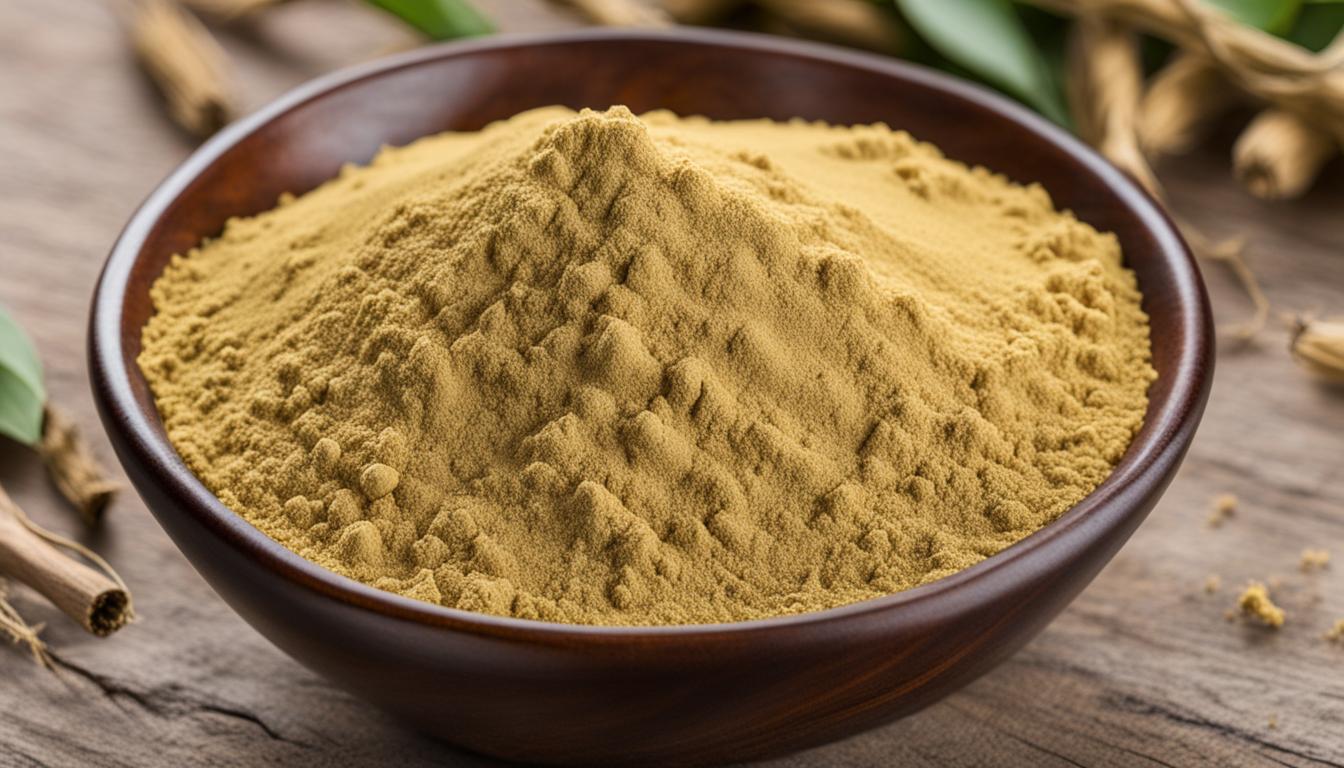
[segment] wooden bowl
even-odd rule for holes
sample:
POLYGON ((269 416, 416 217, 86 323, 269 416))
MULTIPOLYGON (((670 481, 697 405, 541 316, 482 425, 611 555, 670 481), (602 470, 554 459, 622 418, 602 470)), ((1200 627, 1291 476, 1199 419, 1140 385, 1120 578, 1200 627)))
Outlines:
POLYGON ((90 369, 94 393, 116 453, 149 508, 194 566, 239 614, 292 657, 426 732, 479 752, 526 761, 602 763, 700 763, 768 757, 833 740, 917 711, 994 667, 1044 627, 1099 571, 1151 509, 1178 467, 1203 411, 1213 364, 1211 316, 1197 269, 1168 217, 1128 179, 1064 131, 984 89, 890 59, 768 37, 699 31, 588 32, 540 37, 504 37, 423 49, 321 78, 232 126, 197 151, 150 196, 119 236, 101 276, 90 317, 90 369), (368 161, 379 147, 446 130, 471 130, 536 106, 598 107, 624 103, 637 112, 658 108, 719 118, 809 118, 841 123, 886 122, 939 145, 949 156, 1045 186, 1060 206, 1119 238, 1151 315, 1155 382, 1144 427, 1109 480, 1057 521, 970 569, 918 588, 828 611, 734 624, 644 628, 586 627, 486 616, 410 600, 340 577, 280 547, 221 504, 183 464, 166 437, 136 358, 151 306, 147 291, 170 257, 219 232, 226 218, 268 210, 282 191, 301 193, 335 175, 342 163, 368 161))

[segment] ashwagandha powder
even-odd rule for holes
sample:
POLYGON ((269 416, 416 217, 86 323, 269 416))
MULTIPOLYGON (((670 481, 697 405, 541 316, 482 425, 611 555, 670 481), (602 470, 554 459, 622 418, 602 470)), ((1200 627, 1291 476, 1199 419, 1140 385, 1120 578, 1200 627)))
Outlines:
POLYGON ((141 362, 176 450, 219 499, 281 544, 339 573, 414 598, 475 611, 574 623, 647 625, 741 620, 827 608, 923 584, 981 561, 1056 518, 1105 479, 1141 424, 1152 379, 1147 319, 1115 238, 1054 209, 1046 193, 946 159, 934 148, 884 126, 836 127, 815 123, 717 122, 615 108, 608 111, 533 110, 474 133, 438 135, 395 150, 265 214, 231 221, 219 237, 174 260, 156 284, 141 362))

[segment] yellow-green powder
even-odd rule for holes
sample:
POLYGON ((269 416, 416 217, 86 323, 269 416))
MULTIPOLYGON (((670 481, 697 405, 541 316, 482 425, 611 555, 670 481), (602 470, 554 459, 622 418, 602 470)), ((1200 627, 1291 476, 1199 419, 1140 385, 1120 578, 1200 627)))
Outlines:
POLYGON ((935 148, 884 126, 837 127, 814 123, 712 122, 659 112, 637 117, 620 107, 601 112, 537 109, 475 133, 445 134, 383 152, 371 163, 258 217, 230 221, 221 236, 174 260, 152 290, 157 313, 145 329, 142 363, 173 444, 187 463, 223 502, 281 544, 326 567, 390 591, 475 611, 574 623, 659 624, 740 620, 826 608, 916 586, 975 564, 1056 518, 1105 479, 1141 424, 1152 379, 1147 318, 1116 240, 1054 209, 1046 192, 943 158, 935 148))

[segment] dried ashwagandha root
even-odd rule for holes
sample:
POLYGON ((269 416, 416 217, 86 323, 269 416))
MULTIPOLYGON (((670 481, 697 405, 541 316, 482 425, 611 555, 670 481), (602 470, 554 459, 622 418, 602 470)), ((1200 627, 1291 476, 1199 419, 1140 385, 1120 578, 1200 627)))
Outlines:
POLYGON ((1137 126, 1140 142, 1145 152, 1154 157, 1184 153, 1190 151, 1215 120, 1245 98, 1223 75, 1216 64, 1209 57, 1199 54, 1183 53, 1176 56, 1152 78, 1142 101, 1137 126))
POLYGON ((571 6, 598 25, 619 27, 624 26, 667 26, 672 23, 666 12, 661 9, 649 6, 634 0, 563 0, 563 4, 571 6))
MULTIPOLYGON (((1316 179, 1327 162, 1340 151, 1341 136, 1327 126, 1318 124, 1305 115, 1280 108, 1270 108, 1259 114, 1243 132, 1233 148, 1234 171, 1237 177, 1251 193, 1264 199, 1291 199, 1302 195, 1316 179)), ((1344 34, 1340 34, 1321 55, 1327 57, 1344 54, 1344 34)))
POLYGON ((172 119, 196 137, 204 137, 214 133, 231 119, 235 111, 234 89, 226 66, 224 53, 204 26, 187 11, 167 0, 135 0, 129 27, 136 54, 146 72, 163 94, 172 119))
POLYGON ((782 26, 784 31, 830 42, 886 53, 898 52, 908 44, 907 33, 903 26, 889 10, 867 0, 829 0, 823 3, 812 0, 757 0, 757 5, 771 16, 782 26))
POLYGON ((1069 45, 1071 75, 1068 82, 1069 105, 1080 135, 1116 166, 1127 173, 1157 199, 1162 199, 1162 192, 1150 165, 1140 148, 1137 127, 1140 101, 1143 90, 1142 69, 1136 37, 1126 28, 1102 17, 1085 15, 1079 17, 1073 28, 1069 45))
POLYGON ((109 474, 93 454, 69 417, 63 411, 49 403, 45 412, 42 437, 37 448, 55 485, 62 494, 80 513, 87 524, 96 525, 118 489, 117 483, 111 480, 109 474))
POLYGON ((1290 349, 1294 359, 1306 370, 1322 380, 1337 384, 1344 384, 1344 320, 1318 320, 1301 316, 1294 319, 1294 326, 1290 349))
POLYGON ((1286 110, 1270 109, 1259 114, 1238 138, 1233 149, 1233 167, 1238 180, 1255 196, 1271 200, 1296 198, 1304 193, 1315 180, 1325 165, 1340 149, 1334 136, 1286 110))
POLYGON ((31 521, 20 507, 0 487, 0 637, 28 647, 39 664, 51 668, 51 658, 40 635, 43 625, 28 623, 7 599, 7 581, 21 582, 42 595, 91 634, 100 637, 108 636, 135 618, 130 593, 125 583, 105 560, 82 544, 42 528, 31 521))
POLYGON ((682 24, 701 25, 718 23, 725 17, 745 4, 745 0, 661 0, 660 6, 677 22, 682 24))
POLYGON ((286 0, 181 0, 182 4, 194 11, 215 20, 222 22, 231 22, 248 17, 286 2, 286 0))

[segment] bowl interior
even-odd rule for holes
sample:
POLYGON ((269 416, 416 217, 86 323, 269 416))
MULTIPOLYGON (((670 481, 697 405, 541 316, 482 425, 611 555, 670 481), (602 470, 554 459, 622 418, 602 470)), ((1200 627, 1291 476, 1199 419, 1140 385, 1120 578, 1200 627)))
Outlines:
MULTIPOLYGON (((424 49, 317 80, 231 127, 199 150, 153 194, 128 226, 110 258, 94 314, 94 378, 107 378, 117 407, 141 414, 127 420, 132 439, 172 454, 146 382, 137 365, 141 329, 153 310, 147 292, 170 258, 219 232, 228 218, 269 210, 282 192, 301 194, 334 176, 342 164, 367 162, 383 144, 397 145, 440 131, 477 129, 530 108, 554 104, 599 108, 622 103, 637 113, 657 108, 717 118, 804 118, 842 124, 883 122, 938 145, 949 157, 982 165, 1020 182, 1043 184, 1057 203, 1097 228, 1117 234, 1129 266, 1136 272, 1152 324, 1153 365, 1158 370, 1144 427, 1109 480, 1059 521, 985 562, 1004 557, 1063 522, 1088 513, 1108 489, 1138 477, 1198 413, 1208 357, 1208 307, 1196 268, 1167 218, 1135 185, 1064 131, 1001 97, 926 70, 882 58, 750 35, 682 31, 674 33, 579 33, 536 40, 509 37, 424 49), (115 343, 99 341, 99 325, 115 326, 115 343)), ((196 484, 183 498, 206 499, 227 513, 178 461, 173 482, 196 484)), ((406 604, 406 599, 380 593, 363 599, 406 604)), ((460 613, 422 603, 415 612, 460 613)), ((937 584, 875 600, 892 602, 937 584)), ((980 565, 949 578, 971 578, 980 565)))

